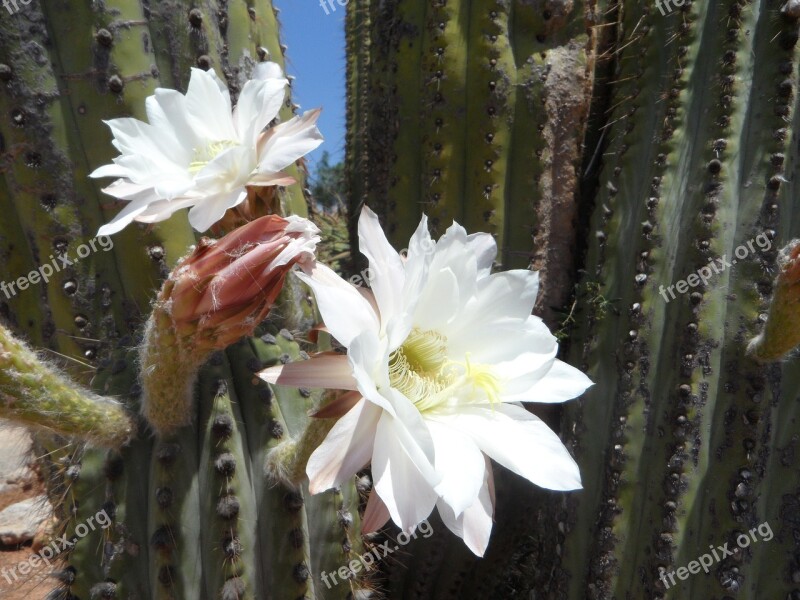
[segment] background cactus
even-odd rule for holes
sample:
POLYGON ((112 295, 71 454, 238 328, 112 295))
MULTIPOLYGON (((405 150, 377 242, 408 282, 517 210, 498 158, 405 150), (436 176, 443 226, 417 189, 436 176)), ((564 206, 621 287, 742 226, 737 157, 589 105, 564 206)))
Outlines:
POLYGON ((458 540, 441 534, 408 549, 414 581, 388 567, 394 597, 615 598, 800 598, 799 474, 796 463, 797 364, 761 366, 745 355, 748 340, 760 330, 771 293, 777 250, 798 234, 795 198, 798 10, 792 2, 730 0, 671 3, 630 2, 351 0, 348 15, 349 99, 348 178, 352 208, 365 202, 378 209, 399 248, 424 209, 443 230, 454 217, 471 231, 492 230, 501 249, 501 268, 531 265, 545 270, 539 311, 556 326, 556 312, 569 313, 562 354, 598 383, 579 401, 567 405, 560 425, 581 466, 585 490, 568 496, 546 494, 507 476, 498 492, 497 525, 485 560, 469 557, 458 540), (658 569, 671 572, 706 553, 767 521, 776 537, 756 543, 665 589, 658 569), (660 291, 724 256, 734 265, 667 303, 660 291), (772 246, 735 251, 759 235, 772 246))

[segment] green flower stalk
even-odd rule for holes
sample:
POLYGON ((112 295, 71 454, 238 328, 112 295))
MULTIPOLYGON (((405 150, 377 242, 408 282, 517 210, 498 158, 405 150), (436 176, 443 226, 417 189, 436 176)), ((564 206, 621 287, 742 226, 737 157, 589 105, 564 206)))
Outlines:
POLYGON ((800 344, 800 240, 795 239, 782 249, 778 258, 779 273, 776 278, 774 292, 765 325, 761 333, 749 343, 747 353, 759 362, 773 362, 779 360, 789 352, 800 344))
POLYGON ((134 422, 120 403, 82 389, 55 369, 45 364, 22 342, 14 338, 8 329, 0 324, 0 416, 30 426, 45 428, 62 435, 78 437, 94 445, 118 449, 128 441, 135 430, 134 422))
POLYGON ((145 394, 142 409, 145 418, 159 435, 164 436, 193 421, 192 396, 198 369, 213 351, 223 349, 251 333, 265 318, 282 288, 285 276, 295 264, 306 265, 313 263, 318 229, 304 218, 270 215, 253 221, 217 241, 204 237, 195 249, 176 266, 160 291, 145 329, 144 340, 140 350, 141 377, 145 394))

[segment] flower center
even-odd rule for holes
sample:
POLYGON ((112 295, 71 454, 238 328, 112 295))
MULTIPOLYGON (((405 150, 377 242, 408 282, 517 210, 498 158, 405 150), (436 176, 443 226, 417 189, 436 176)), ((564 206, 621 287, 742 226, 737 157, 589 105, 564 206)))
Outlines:
POLYGON ((448 404, 498 402, 501 384, 488 365, 472 363, 468 354, 463 362, 450 360, 447 355, 447 339, 437 331, 414 328, 401 346, 391 354, 389 361, 389 372, 390 384, 409 398, 421 412, 448 404))
POLYGON ((190 174, 194 175, 205 167, 208 163, 225 150, 237 146, 238 142, 227 140, 210 142, 203 148, 195 148, 192 161, 189 166, 188 170, 190 174))

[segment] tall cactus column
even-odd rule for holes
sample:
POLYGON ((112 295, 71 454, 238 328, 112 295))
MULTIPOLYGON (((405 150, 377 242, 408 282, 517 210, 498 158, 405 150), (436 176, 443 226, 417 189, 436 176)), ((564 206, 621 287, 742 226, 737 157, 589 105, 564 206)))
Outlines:
POLYGON ((780 240, 793 237, 791 195, 785 184, 794 151, 790 143, 795 102, 797 23, 767 2, 694 2, 665 15, 649 5, 620 4, 620 36, 605 159, 591 225, 586 270, 592 288, 616 308, 601 317, 584 309, 572 341, 576 361, 581 358, 597 385, 566 417, 564 430, 574 432, 574 446, 585 477, 585 491, 572 501, 562 569, 568 597, 608 598, 623 595, 659 598, 785 597, 796 592, 789 563, 776 558, 793 551, 793 522, 779 500, 797 487, 797 472, 779 459, 786 444, 776 433, 793 419, 791 398, 796 386, 775 368, 762 368, 745 356, 746 341, 759 326, 759 316, 770 293, 773 260, 780 240), (738 535, 769 521, 777 538, 756 543, 685 581, 674 573, 718 545, 736 549, 738 535))
MULTIPOLYGON (((581 147, 591 94, 596 36, 591 24, 595 19, 593 3, 528 2, 515 0, 485 1, 395 0, 381 3, 362 0, 348 4, 348 178, 352 216, 363 202, 383 214, 387 231, 398 244, 409 239, 423 211, 430 216, 432 228, 441 234, 454 219, 471 231, 491 231, 497 238, 502 265, 507 268, 537 265, 553 285, 544 285, 541 307, 561 306, 571 285, 568 274, 574 258, 574 227, 581 147), (546 238, 548 245, 535 243, 546 238)), ((355 248, 357 241, 354 226, 350 235, 355 248)))

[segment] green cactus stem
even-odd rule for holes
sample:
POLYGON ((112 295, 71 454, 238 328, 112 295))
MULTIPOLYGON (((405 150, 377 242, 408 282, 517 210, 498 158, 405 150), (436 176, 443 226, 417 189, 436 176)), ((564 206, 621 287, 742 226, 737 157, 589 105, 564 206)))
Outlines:
POLYGON ((56 433, 88 442, 93 445, 118 448, 128 442, 135 430, 134 421, 121 403, 83 389, 57 370, 41 361, 24 343, 14 338, 9 330, 0 323, 0 416, 28 426, 44 428, 56 433))
POLYGON ((275 482, 280 482, 288 486, 299 486, 306 478, 306 467, 309 458, 313 452, 323 441, 335 423, 336 419, 326 419, 312 418, 307 425, 298 439, 288 439, 282 442, 268 453, 266 467, 267 476, 275 482))

